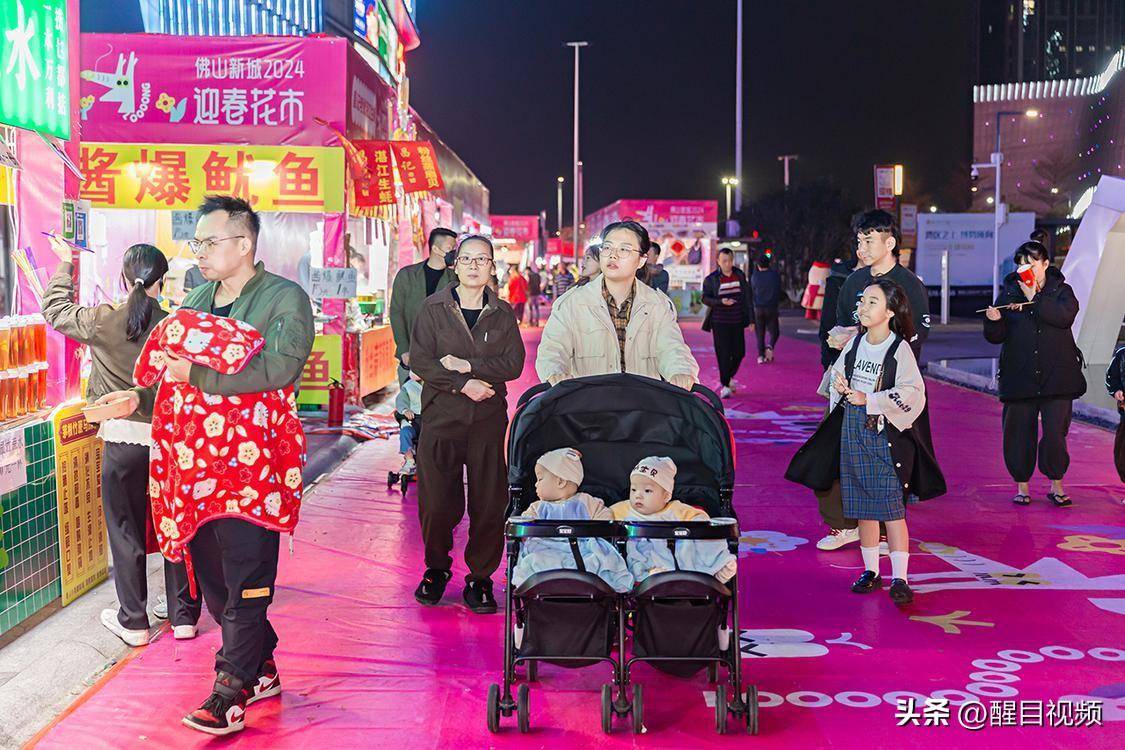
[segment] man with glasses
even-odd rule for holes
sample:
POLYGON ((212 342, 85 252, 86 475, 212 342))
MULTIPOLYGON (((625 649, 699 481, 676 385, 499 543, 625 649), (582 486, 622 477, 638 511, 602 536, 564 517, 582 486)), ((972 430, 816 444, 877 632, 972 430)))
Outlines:
POLYGON ((570 378, 625 372, 664 380, 688 390, 698 381, 699 367, 678 326, 674 306, 668 297, 637 280, 636 273, 645 261, 650 242, 647 230, 634 220, 609 224, 601 234, 600 261, 601 275, 557 300, 544 329, 536 360, 536 371, 542 380, 553 385, 570 378))
POLYGON ((414 596, 422 605, 437 605, 451 577, 453 533, 466 511, 466 498, 463 477, 467 477, 469 529, 464 558, 469 569, 462 598, 474 614, 496 613, 491 577, 501 562, 507 491, 504 439, 507 427, 506 382, 520 377, 526 353, 512 308, 486 287, 494 269, 492 241, 475 234, 461 240, 455 262, 457 285, 442 289, 424 301, 417 316, 411 340, 411 368, 423 381, 422 408, 426 420, 417 451, 419 514, 425 550, 426 570, 414 596))
MULTIPOLYGON (((297 284, 268 272, 255 258, 261 220, 246 201, 230 196, 208 195, 200 208, 195 238, 188 243, 207 282, 193 290, 184 300, 183 307, 247 322, 265 337, 265 345, 238 374, 226 375, 186 360, 167 357, 167 378, 172 381, 189 382, 205 394, 225 396, 272 391, 296 384, 312 349, 315 333, 310 298, 297 284)), ((216 655, 216 678, 211 696, 182 722, 191 728, 217 736, 242 730, 246 705, 281 693, 281 682, 272 656, 279 638, 267 618, 267 607, 273 601, 280 535, 256 516, 227 514, 220 518, 200 519, 197 534, 188 544, 204 601, 222 629, 222 647, 216 655)), ((128 396, 136 409, 143 400, 152 411, 156 387, 111 393, 99 399, 98 404, 128 396)))

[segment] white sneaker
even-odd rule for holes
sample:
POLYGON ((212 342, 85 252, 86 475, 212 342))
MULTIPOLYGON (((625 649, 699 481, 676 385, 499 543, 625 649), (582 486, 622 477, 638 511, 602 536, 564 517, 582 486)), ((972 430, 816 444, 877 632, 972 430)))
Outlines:
POLYGON ((888 542, 882 540, 879 545, 879 554, 882 556, 889 556, 890 552, 888 542))
POLYGON ((723 386, 720 391, 720 398, 725 399, 730 398, 733 392, 732 392, 731 388, 727 386, 723 386))
POLYGON ((153 609, 152 613, 155 618, 162 620, 168 620, 168 606, 166 598, 164 595, 158 597, 153 609))
POLYGON ((766 361, 765 357, 761 356, 760 355, 757 359, 757 363, 760 364, 764 364, 766 361))
POLYGON ((416 474, 416 463, 414 459, 405 459, 399 471, 399 475, 405 475, 412 476, 416 474))
POLYGON ((197 634, 197 626, 193 625, 179 625, 172 628, 174 640, 187 640, 194 639, 197 634))
POLYGON ((860 540, 858 528, 854 529, 845 529, 839 530, 833 529, 816 544, 817 549, 824 551, 830 551, 839 549, 849 544, 858 543, 860 540))
POLYGON ((149 633, 148 629, 140 630, 128 629, 121 625, 117 616, 117 609, 108 608, 101 611, 100 620, 103 625, 128 645, 134 647, 141 647, 149 644, 149 633))

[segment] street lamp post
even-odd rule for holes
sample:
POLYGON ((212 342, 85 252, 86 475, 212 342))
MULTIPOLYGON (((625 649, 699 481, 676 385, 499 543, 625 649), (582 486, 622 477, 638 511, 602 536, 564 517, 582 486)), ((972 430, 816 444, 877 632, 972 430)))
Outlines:
POLYGON ((740 181, 737 177, 723 177, 721 181, 725 187, 726 199, 726 216, 728 223, 731 219, 732 209, 732 188, 737 187, 740 181))
POLYGON ((1000 285, 999 271, 1000 239, 999 235, 1001 227, 1007 220, 1007 212, 1006 207, 1001 201, 1001 182, 1003 155, 1001 148, 1001 125, 1003 117, 1012 116, 1025 116, 1029 118, 1036 118, 1040 115, 1036 109, 1029 109, 1025 111, 998 111, 995 116, 996 122, 995 150, 990 156, 990 162, 975 163, 971 166, 974 172, 981 169, 995 169, 994 200, 994 239, 992 299, 997 299, 1000 285))
MULTIPOLYGON (((737 0, 736 25, 736 49, 735 134, 735 173, 736 187, 742 182, 743 135, 742 131, 743 89, 743 4, 742 0, 737 0)), ((742 191, 739 187, 736 191, 736 208, 741 211, 742 203, 742 191)), ((730 216, 730 209, 728 205, 728 221, 730 216)))
POLYGON ((558 176, 557 181, 557 236, 561 236, 561 230, 563 219, 563 186, 566 179, 562 176, 558 176))
POLYGON ((784 170, 783 175, 784 189, 787 191, 790 185, 790 161, 794 161, 798 159, 798 154, 788 154, 786 155, 777 156, 777 160, 784 162, 784 170))
POLYGON ((579 249, 581 245, 580 228, 580 210, 581 202, 579 193, 580 187, 579 170, 580 172, 579 155, 579 105, 580 49, 589 45, 584 41, 577 41, 565 44, 574 49, 573 133, 573 188, 574 192, 573 211, 573 235, 575 262, 579 257, 579 249))

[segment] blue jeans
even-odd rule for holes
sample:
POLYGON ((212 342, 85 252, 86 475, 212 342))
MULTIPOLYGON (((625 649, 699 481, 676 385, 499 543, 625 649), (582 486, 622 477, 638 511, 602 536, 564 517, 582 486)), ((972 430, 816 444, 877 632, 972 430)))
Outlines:
POLYGON ((416 432, 413 426, 408 423, 404 423, 400 428, 399 441, 400 439, 400 453, 404 454, 408 451, 412 451, 415 449, 416 437, 416 432))

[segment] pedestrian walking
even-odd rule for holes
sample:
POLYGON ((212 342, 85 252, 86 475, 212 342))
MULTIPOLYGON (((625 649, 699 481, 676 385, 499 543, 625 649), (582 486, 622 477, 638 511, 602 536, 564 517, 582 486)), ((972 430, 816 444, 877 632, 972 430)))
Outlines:
POLYGON ((668 272, 660 262, 661 248, 659 244, 651 241, 649 250, 645 255, 645 264, 637 272, 637 278, 655 290, 668 294, 670 283, 670 276, 668 272))
POLYGON ((750 279, 753 300, 754 318, 754 326, 757 334, 758 354, 758 363, 772 363, 779 338, 779 307, 781 299, 781 277, 771 266, 770 256, 763 255, 757 258, 755 271, 750 279))
POLYGON ((1106 374, 1105 384, 1108 392, 1115 400, 1119 415, 1119 422, 1116 432, 1114 446, 1114 462, 1120 481, 1125 482, 1125 346, 1119 346, 1115 352, 1106 374))
MULTIPOLYGON (((60 261, 43 297, 43 313, 47 322, 60 333, 90 349, 91 369, 87 386, 87 400, 94 402, 107 393, 132 388, 133 367, 152 329, 167 315, 158 302, 169 265, 163 253, 153 245, 139 244, 127 248, 122 259, 121 280, 129 291, 125 304, 84 307, 75 303, 70 247, 55 236, 49 241, 60 261)), ((147 612, 147 543, 152 525, 149 503, 149 452, 152 445, 152 403, 150 399, 126 418, 104 420, 97 430, 103 444, 101 479, 102 501, 113 564, 113 580, 119 606, 101 611, 101 623, 131 647, 148 645, 150 621, 147 612)), ((201 607, 190 595, 185 565, 164 560, 167 617, 177 640, 194 638, 201 607)))
POLYGON ((602 232, 599 256, 602 273, 592 281, 557 300, 544 329, 536 360, 536 370, 541 380, 554 385, 566 379, 605 374, 626 372, 664 380, 685 389, 691 389, 698 380, 699 366, 683 338, 671 299, 636 280, 636 272, 641 265, 649 243, 648 231, 635 220, 611 223, 602 232))
POLYGON ((389 310, 389 317, 396 349, 396 356, 401 364, 398 373, 400 386, 409 376, 411 338, 414 321, 425 299, 455 282, 456 278, 446 259, 456 246, 456 233, 449 228, 438 227, 431 231, 428 238, 428 255, 426 260, 400 269, 395 276, 392 287, 389 310))
POLYGON ((880 523, 886 524, 892 571, 890 598, 898 605, 910 603, 914 597, 908 583, 909 538, 906 521, 906 505, 945 494, 945 482, 927 439, 929 435, 911 429, 926 407, 925 384, 909 343, 914 331, 905 291, 896 282, 880 277, 863 291, 858 307, 859 334, 849 342, 826 376, 831 413, 792 460, 785 477, 819 491, 838 481, 841 487, 844 513, 858 522, 864 572, 852 586, 852 592, 863 594, 883 588, 879 562, 880 523))
POLYGON ((560 261, 555 270, 553 278, 553 302, 557 303, 561 296, 575 284, 575 277, 574 277, 565 261, 560 261))
POLYGON ((576 286, 584 286, 598 276, 601 272, 598 246, 594 245, 587 248, 584 254, 578 280, 576 286))
POLYGON ((544 286, 543 275, 538 268, 537 262, 529 266, 527 275, 528 287, 528 324, 533 327, 539 327, 541 323, 541 308, 544 286))
POLYGON ((728 248, 721 248, 717 256, 718 269, 705 278, 702 287, 702 303, 708 306, 708 312, 702 324, 702 330, 711 332, 720 376, 720 398, 730 398, 737 386, 734 380, 745 354, 745 330, 751 323, 751 289, 745 273, 734 265, 733 251, 728 248))
POLYGON ((513 310, 517 323, 522 324, 528 297, 528 282, 520 273, 518 268, 514 266, 509 271, 506 288, 507 294, 507 300, 513 310))
POLYGON ((526 352, 511 307, 486 288, 494 262, 494 249, 488 238, 473 234, 461 240, 455 260, 457 284, 442 290, 424 302, 414 327, 412 369, 423 380, 422 407, 426 422, 417 449, 419 516, 425 551, 426 571, 413 596, 420 604, 435 605, 440 601, 451 577, 453 532, 468 509, 470 523, 464 557, 469 569, 462 597, 469 610, 479 614, 494 613, 497 607, 491 579, 501 560, 507 496, 507 483, 504 442, 507 425, 506 383, 521 376, 526 352), (463 477, 467 477, 467 500, 463 477))
MULTIPOLYGON (((281 530, 292 531, 300 506, 285 507, 276 520, 261 508, 270 501, 248 486, 253 493, 227 503, 220 513, 208 504, 194 516, 195 536, 177 533, 177 549, 187 545, 207 608, 222 628, 222 645, 215 657, 216 676, 212 692, 199 708, 183 718, 185 726, 213 735, 225 735, 244 729, 246 706, 281 693, 281 681, 273 655, 279 639, 266 613, 274 597, 281 530)), ((209 396, 256 396, 287 390, 299 380, 314 343, 315 333, 311 301, 299 285, 267 271, 257 258, 260 217, 244 199, 210 194, 201 205, 194 238, 189 244, 208 283, 190 292, 182 307, 244 322, 264 337, 264 345, 237 374, 226 374, 167 354, 165 382, 188 383, 209 396)), ((153 386, 108 395, 99 402, 127 395, 135 408, 157 397, 153 386)), ((239 460, 249 461, 265 454, 265 447, 249 443, 239 447, 239 460)), ((283 478, 289 496, 299 498, 302 487, 299 470, 283 478)), ((193 468, 197 488, 227 481, 220 475, 209 483, 205 469, 193 468)), ((154 406, 156 413, 171 407, 158 398, 154 406)), ((300 423, 292 412, 292 428, 300 431, 300 423)))
POLYGON ((1087 385, 1083 372, 1083 361, 1071 329, 1079 309, 1078 299, 1062 273, 1051 265, 1047 249, 1039 242, 1031 241, 1021 244, 1013 256, 1018 270, 1006 276, 997 301, 985 311, 984 336, 989 342, 1000 345, 999 396, 1003 406, 1003 454, 1007 470, 1018 487, 1012 502, 1025 507, 1031 503, 1029 481, 1038 461, 1039 470, 1051 481, 1052 489, 1046 497, 1058 508, 1073 505, 1062 484, 1070 462, 1067 440, 1075 400, 1085 393, 1087 385))

